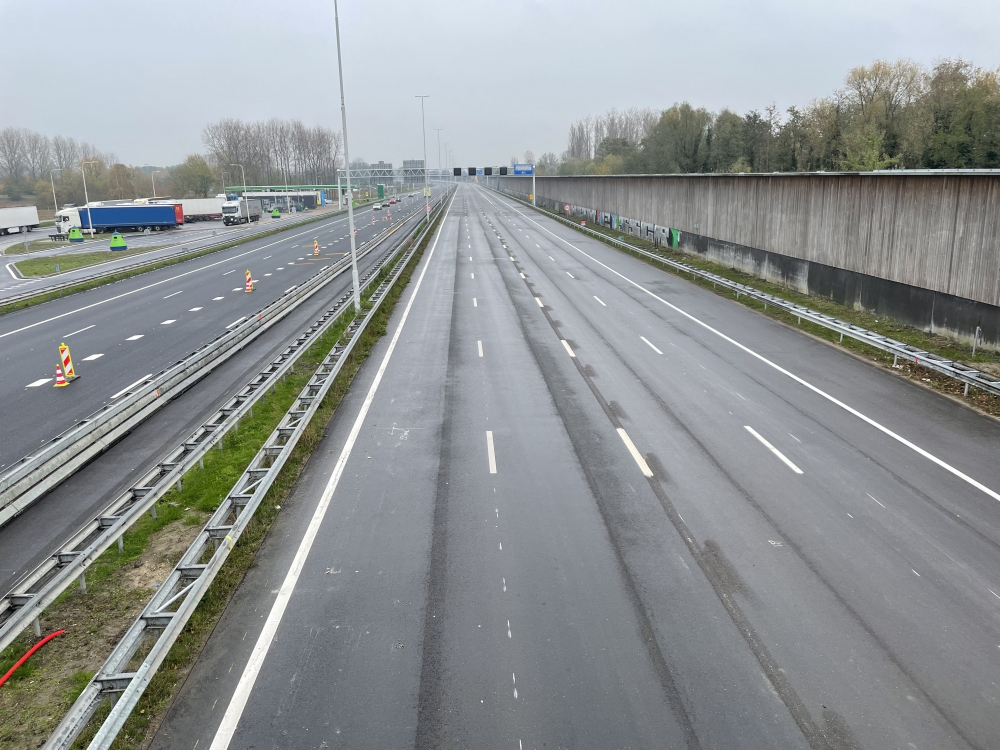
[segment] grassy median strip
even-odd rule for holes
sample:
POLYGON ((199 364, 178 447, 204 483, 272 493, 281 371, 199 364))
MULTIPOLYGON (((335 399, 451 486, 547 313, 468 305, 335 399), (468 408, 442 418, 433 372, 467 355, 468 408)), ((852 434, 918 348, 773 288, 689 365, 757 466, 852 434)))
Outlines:
POLYGON ((62 289, 43 292, 24 300, 0 305, 0 315, 29 307, 68 295, 92 289, 197 258, 253 241, 259 240, 292 229, 297 229, 308 224, 329 219, 346 213, 345 210, 310 217, 291 226, 281 226, 255 235, 234 240, 221 245, 185 253, 158 261, 152 261, 147 265, 137 268, 113 272, 99 278, 81 282, 62 289))
MULTIPOLYGON (((203 468, 192 469, 184 477, 182 491, 173 490, 158 503, 158 519, 146 515, 124 535, 124 554, 112 547, 87 572, 88 595, 75 587, 65 592, 41 617, 43 634, 64 627, 68 634, 54 640, 29 660, 0 691, 0 747, 38 747, 47 738, 132 622, 248 465, 352 319, 349 313, 306 351, 283 382, 254 405, 253 415, 241 421, 238 430, 226 434, 222 449, 207 452, 203 468)), ((433 233, 429 232, 356 344, 327 395, 226 562, 150 684, 113 748, 143 747, 155 731, 177 687, 189 671, 239 583, 252 564, 257 551, 357 371, 385 331, 393 309, 433 233)), ((0 675, 7 670, 36 640, 29 629, 0 655, 0 675)), ((104 704, 74 747, 85 747, 111 706, 104 704)))
POLYGON ((66 246, 70 244, 68 241, 54 241, 47 239, 39 239, 37 240, 26 240, 27 247, 22 243, 9 246, 3 251, 3 255, 8 256, 37 252, 43 250, 66 246))
MULTIPOLYGON (((754 288, 761 291, 830 315, 958 362, 964 363, 994 375, 1000 375, 1000 354, 979 348, 974 357, 970 347, 943 336, 922 331, 822 297, 806 295, 733 268, 633 237, 599 226, 588 224, 588 228, 610 239, 616 239, 632 246, 754 288)), ((641 253, 622 250, 618 245, 611 245, 619 250, 713 292, 856 354, 892 372, 960 399, 965 403, 1000 418, 1000 397, 970 386, 968 396, 964 395, 965 383, 902 359, 893 366, 893 355, 846 336, 841 343, 839 333, 806 320, 799 322, 796 316, 773 306, 765 307, 761 301, 742 295, 737 299, 735 293, 722 287, 714 287, 711 282, 683 272, 667 264, 660 264, 641 253)), ((537 209, 547 214, 561 217, 560 213, 547 209, 537 209)))
POLYGON ((161 249, 167 246, 151 246, 125 250, 100 250, 89 252, 69 254, 62 254, 33 258, 29 258, 15 262, 14 266, 23 277, 42 277, 83 267, 94 265, 161 249))

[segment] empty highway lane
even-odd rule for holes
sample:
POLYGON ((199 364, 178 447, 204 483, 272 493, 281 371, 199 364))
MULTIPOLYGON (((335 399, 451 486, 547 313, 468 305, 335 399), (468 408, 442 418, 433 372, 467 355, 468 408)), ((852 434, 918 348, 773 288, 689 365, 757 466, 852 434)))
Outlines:
POLYGON ((993 459, 1000 432, 995 421, 628 256, 492 192, 468 184, 460 189, 381 342, 357 379, 154 740, 153 747, 395 747, 906 748, 988 748, 1000 746, 1000 468, 993 459))

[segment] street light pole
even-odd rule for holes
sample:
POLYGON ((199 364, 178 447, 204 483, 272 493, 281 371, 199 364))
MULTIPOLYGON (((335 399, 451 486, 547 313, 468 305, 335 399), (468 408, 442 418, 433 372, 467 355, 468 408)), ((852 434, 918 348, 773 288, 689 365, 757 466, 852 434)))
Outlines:
POLYGON ((424 170, 424 186, 425 208, 425 218, 429 218, 430 209, 429 208, 428 181, 426 149, 426 133, 424 111, 424 99, 429 97, 429 95, 415 95, 415 98, 421 98, 421 104, 422 122, 423 144, 424 170))
POLYGON ((92 224, 92 217, 89 205, 89 200, 86 183, 85 170, 86 165, 91 164, 96 164, 98 161, 90 161, 81 163, 81 171, 85 193, 85 200, 89 229, 92 240, 93 238, 94 232, 92 224))
POLYGON ((52 189, 53 198, 54 206, 54 214, 58 212, 58 206, 54 184, 53 173, 57 171, 63 171, 59 168, 57 169, 50 169, 50 182, 52 189))
MULTIPOLYGON (((239 166, 241 170, 243 184, 244 184, 243 202, 247 208, 247 220, 248 226, 250 223, 250 216, 248 200, 246 195, 247 191, 246 181, 245 176, 245 171, 243 165, 239 164, 232 164, 231 162, 231 166, 239 166)), ((240 211, 242 217, 242 207, 240 211)))
POLYGON ((440 133, 443 128, 436 128, 438 136, 438 144, 439 158, 438 163, 439 175, 440 177, 440 170, 442 169, 441 156, 441 146, 440 133))
POLYGON ((356 314, 360 314, 361 308, 359 281, 357 266, 356 242, 353 209, 353 197, 350 180, 350 164, 348 142, 348 133, 343 78, 338 5, 337 0, 334 0, 336 36, 339 81, 342 117, 342 127, 344 143, 345 175, 348 203, 349 235, 350 239, 352 270, 352 276, 354 292, 354 303, 356 314))
POLYGON ((162 170, 155 170, 150 173, 152 184, 153 196, 154 200, 156 198, 155 183, 155 179, 154 175, 157 173, 162 173, 162 170))

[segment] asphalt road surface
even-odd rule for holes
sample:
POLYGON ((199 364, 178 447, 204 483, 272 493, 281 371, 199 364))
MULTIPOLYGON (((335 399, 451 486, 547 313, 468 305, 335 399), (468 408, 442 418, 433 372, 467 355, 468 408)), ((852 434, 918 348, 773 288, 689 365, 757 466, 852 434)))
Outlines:
POLYGON ((374 355, 363 368, 153 742, 153 748, 781 748, 1000 748, 1000 471, 994 458, 1000 435, 996 422, 800 332, 627 256, 493 193, 466 184, 459 192, 374 355))
MULTIPOLYGON (((339 260, 349 249, 346 217, 304 227, 15 313, 0 318, 0 402, 0 424, 4 425, 4 440, 0 442, 0 464, 9 465, 94 411, 122 389, 176 361, 225 330, 227 325, 279 297, 286 289, 311 277, 323 265, 339 260), (53 388, 58 342, 70 344, 79 379, 66 388, 53 388), (257 281, 253 294, 243 292, 244 268, 251 268, 257 281), (319 240, 321 256, 312 256, 314 237, 319 240), (48 360, 52 360, 53 377, 46 374, 48 360)), ((0 530, 0 591, 4 592, 162 457, 269 362, 351 285, 349 269, 87 466, 44 497, 0 530)), ((391 226, 377 214, 374 227, 369 212, 357 215, 358 243, 391 226)), ((359 259, 359 274, 363 274, 404 232, 359 259)), ((417 210, 412 221, 423 215, 423 199, 402 208, 417 210)), ((393 218, 397 223, 403 215, 394 210, 393 218)))
MULTIPOLYGON (((41 291, 48 287, 90 276, 97 271, 110 272, 120 267, 176 254, 181 244, 192 250, 224 241, 230 241, 297 222, 302 217, 298 214, 286 214, 278 221, 265 214, 260 221, 249 225, 225 226, 222 221, 196 222, 186 224, 176 229, 152 232, 148 235, 140 233, 126 233, 125 237, 130 250, 145 247, 157 248, 144 253, 124 257, 108 252, 108 261, 44 277, 23 278, 12 266, 25 259, 57 255, 109 251, 110 235, 95 234, 95 239, 26 254, 5 254, 0 263, 0 303, 5 298, 31 291, 41 291)), ((50 227, 42 227, 11 243, 11 237, 4 237, 5 245, 19 244, 25 240, 45 239, 54 230, 50 227)), ((312 214, 334 213, 337 209, 330 207, 315 210, 312 214)), ((358 214, 370 212, 370 207, 358 208, 358 214)), ((342 219, 346 222, 346 215, 340 215, 342 219)))

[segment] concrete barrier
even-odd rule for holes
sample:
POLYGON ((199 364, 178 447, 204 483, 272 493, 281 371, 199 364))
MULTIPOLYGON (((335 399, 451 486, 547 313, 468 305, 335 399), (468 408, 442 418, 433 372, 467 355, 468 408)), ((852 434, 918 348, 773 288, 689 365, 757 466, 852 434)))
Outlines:
MULTIPOLYGON (((679 230, 679 249, 803 292, 832 299, 915 327, 971 343, 979 327, 981 346, 1000 350, 1000 170, 896 171, 865 173, 808 173, 536 177, 537 204, 570 214, 667 245, 670 229, 679 230)), ((500 177, 499 188, 524 197, 530 192, 530 177, 500 177)))

